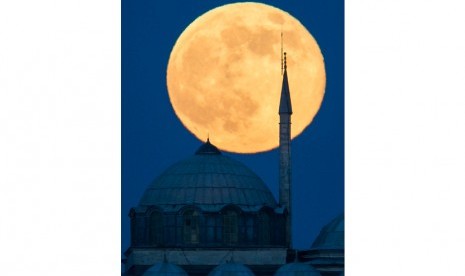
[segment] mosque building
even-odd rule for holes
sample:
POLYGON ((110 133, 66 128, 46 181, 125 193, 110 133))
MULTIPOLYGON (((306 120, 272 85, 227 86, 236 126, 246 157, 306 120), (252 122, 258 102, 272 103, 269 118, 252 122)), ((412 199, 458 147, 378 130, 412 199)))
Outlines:
POLYGON ((291 122, 292 108, 285 59, 284 55, 284 69, 279 111, 280 118, 279 129, 279 198, 278 203, 262 180, 250 169, 240 162, 224 155, 208 140, 198 148, 194 155, 171 166, 153 181, 148 187, 140 200, 139 205, 131 209, 129 213, 131 224, 131 244, 125 255, 123 275, 183 275, 196 276, 205 275, 214 276, 229 275, 234 276, 303 275, 322 276, 343 275, 344 261, 344 215, 340 216, 323 228, 310 249, 298 252, 291 248, 292 203, 291 184, 291 122))

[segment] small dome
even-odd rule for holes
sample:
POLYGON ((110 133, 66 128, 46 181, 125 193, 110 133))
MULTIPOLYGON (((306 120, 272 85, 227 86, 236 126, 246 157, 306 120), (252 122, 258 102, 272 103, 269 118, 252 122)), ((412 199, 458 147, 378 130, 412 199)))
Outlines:
POLYGON ((142 275, 145 276, 188 276, 188 274, 180 267, 176 265, 164 262, 153 265, 142 275))
POLYGON ((312 246, 312 249, 344 249, 344 214, 341 214, 330 222, 330 223, 323 227, 322 229, 312 246))
POLYGON ((254 276, 254 274, 249 268, 242 264, 236 263, 227 263, 220 265, 213 269, 208 275, 209 276, 254 276))
POLYGON ((189 158, 173 165, 152 182, 143 195, 140 202, 140 206, 151 206, 155 205, 165 210, 176 211, 187 205, 194 205, 205 211, 219 211, 227 205, 236 205, 244 211, 256 211, 265 206, 276 208, 276 201, 268 188, 259 177, 242 163, 221 154, 217 148, 208 141, 197 150, 196 154, 189 158))
POLYGON ((319 276, 321 275, 316 269, 309 265, 304 263, 294 262, 295 263, 290 263, 283 266, 279 268, 277 272, 276 271, 275 276, 319 276))

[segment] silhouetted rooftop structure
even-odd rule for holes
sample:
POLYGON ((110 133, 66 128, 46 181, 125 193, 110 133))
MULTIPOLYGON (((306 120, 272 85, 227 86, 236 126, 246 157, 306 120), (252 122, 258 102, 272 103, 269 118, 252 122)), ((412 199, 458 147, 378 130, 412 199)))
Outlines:
POLYGON ((331 222, 324 226, 314 242, 311 247, 313 249, 344 249, 344 214, 341 214, 331 221, 331 222))

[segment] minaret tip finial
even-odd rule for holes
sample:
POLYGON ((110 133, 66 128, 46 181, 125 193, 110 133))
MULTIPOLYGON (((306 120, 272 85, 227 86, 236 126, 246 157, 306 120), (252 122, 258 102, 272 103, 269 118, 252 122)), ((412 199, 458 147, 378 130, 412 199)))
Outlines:
POLYGON ((207 142, 209 142, 209 132, 207 132, 207 142))
POLYGON ((283 65, 283 34, 282 25, 281 28, 281 75, 283 75, 284 66, 283 65))
POLYGON ((284 51, 284 69, 286 72, 287 66, 286 51, 285 53, 284 51))

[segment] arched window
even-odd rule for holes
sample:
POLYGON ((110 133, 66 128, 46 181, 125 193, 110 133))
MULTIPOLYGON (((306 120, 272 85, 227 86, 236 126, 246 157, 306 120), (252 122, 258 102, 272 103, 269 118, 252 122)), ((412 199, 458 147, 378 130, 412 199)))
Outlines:
POLYGON ((163 235, 163 218, 161 213, 157 211, 151 212, 149 226, 150 224, 149 238, 151 246, 152 245, 159 245, 162 243, 163 235))
POLYGON ((232 210, 229 210, 224 213, 223 218, 223 239, 225 244, 236 244, 238 241, 238 216, 236 212, 232 210))
POLYGON ((199 215, 197 211, 190 210, 183 213, 183 229, 184 243, 189 244, 194 244, 199 243, 199 215))
POLYGON ((268 245, 270 242, 270 218, 269 214, 265 212, 261 212, 259 215, 258 219, 259 237, 259 243, 263 245, 268 245))

